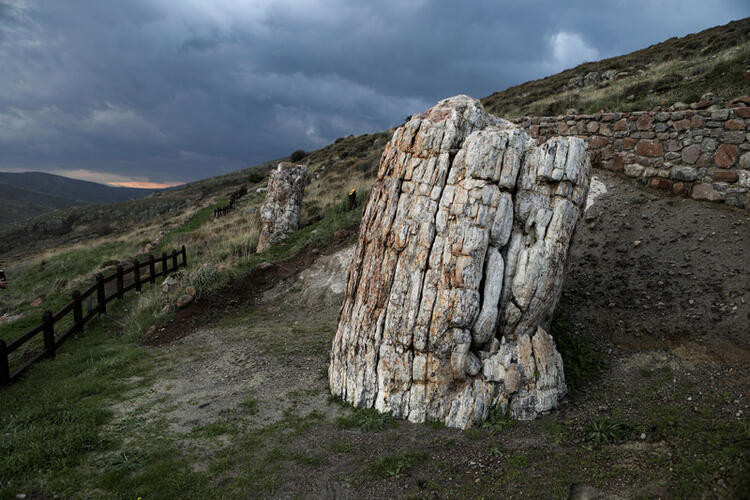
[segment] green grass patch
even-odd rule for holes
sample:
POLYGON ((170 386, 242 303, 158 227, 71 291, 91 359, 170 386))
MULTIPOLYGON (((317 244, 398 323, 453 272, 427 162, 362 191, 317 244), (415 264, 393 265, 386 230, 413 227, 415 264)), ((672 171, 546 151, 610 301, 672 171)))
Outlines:
POLYGON ((337 427, 346 429, 357 428, 364 432, 375 432, 384 430, 392 426, 396 423, 392 416, 388 413, 381 413, 372 408, 358 408, 353 410, 352 415, 338 417, 335 422, 337 427))
MULTIPOLYGON (((111 421, 112 415, 108 408, 110 403, 122 398, 125 392, 144 380, 152 366, 147 352, 110 334, 114 325, 109 316, 93 323, 82 337, 63 346, 59 351, 56 359, 39 363, 31 368, 20 382, 0 391, 2 410, 0 416, 0 495, 3 499, 25 491, 47 491, 69 496, 80 491, 80 485, 86 483, 86 478, 77 475, 76 469, 89 454, 115 449, 117 445, 116 438, 104 435, 103 426, 111 421), (137 376, 140 382, 127 380, 137 376)), ((117 307, 113 307, 112 317, 116 315, 117 307)))
POLYGON ((169 241, 171 236, 194 231, 200 228, 209 221, 213 219, 213 213, 214 209, 222 207, 228 204, 229 200, 225 197, 219 197, 216 202, 201 209, 192 216, 188 221, 169 232, 163 240, 165 243, 169 241))
POLYGON ((327 449, 335 453, 345 453, 347 454, 352 452, 353 446, 351 442, 347 440, 343 439, 339 439, 331 442, 326 445, 327 449))
POLYGON ((400 478, 406 476, 413 467, 426 461, 429 457, 427 453, 423 451, 415 451, 413 452, 404 452, 397 454, 385 456, 379 459, 369 467, 370 474, 378 478, 400 478))
MULTIPOLYGON (((55 313, 72 300, 70 285, 71 281, 81 278, 99 269, 107 262, 115 262, 126 257, 130 249, 121 242, 114 242, 91 248, 84 248, 58 254, 48 258, 36 261, 31 261, 9 269, 8 273, 9 287, 3 290, 0 299, 2 305, 15 314, 24 314, 25 316, 13 322, 0 325, 0 338, 9 342, 41 323, 42 311, 49 310, 55 313), (30 305, 37 297, 42 299, 41 305, 34 307, 30 305)), ((66 321, 56 322, 56 329, 62 331, 72 325, 72 314, 66 321)), ((83 282, 78 288, 82 291, 94 284, 93 280, 83 282)))
POLYGON ((208 424, 194 427, 191 433, 194 437, 211 438, 218 437, 218 436, 235 433, 236 429, 234 424, 230 422, 215 422, 208 424))

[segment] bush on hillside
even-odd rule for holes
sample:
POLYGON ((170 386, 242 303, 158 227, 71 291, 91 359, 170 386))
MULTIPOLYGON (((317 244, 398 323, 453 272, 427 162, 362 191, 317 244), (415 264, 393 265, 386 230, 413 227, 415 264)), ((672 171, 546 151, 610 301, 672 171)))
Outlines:
POLYGON ((303 150, 296 150, 291 154, 290 159, 291 162, 297 162, 303 159, 308 154, 303 150))

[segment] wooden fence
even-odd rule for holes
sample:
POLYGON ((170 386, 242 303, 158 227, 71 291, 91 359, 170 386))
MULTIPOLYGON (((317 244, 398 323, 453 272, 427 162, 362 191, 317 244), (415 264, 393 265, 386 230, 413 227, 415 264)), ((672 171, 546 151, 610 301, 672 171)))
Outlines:
POLYGON ((235 205, 238 200, 247 194, 247 187, 242 187, 242 188, 231 193, 230 194, 230 200, 227 206, 214 209, 214 218, 225 216, 232 210, 235 208, 235 205))
POLYGON ((134 289, 140 293, 143 284, 154 283, 157 277, 163 276, 187 266, 186 248, 183 244, 181 251, 173 250, 170 256, 166 252, 158 259, 151 254, 143 264, 137 260, 133 261, 133 266, 126 269, 119 265, 115 274, 105 277, 99 272, 96 276, 96 282, 84 292, 73 291, 72 301, 57 312, 45 311, 42 317, 42 323, 9 344, 0 338, 0 386, 9 384, 17 380, 20 375, 33 364, 42 359, 55 357, 55 351, 74 334, 82 332, 85 324, 96 316, 106 313, 106 304, 115 299, 122 299, 125 293, 134 289), (43 334, 44 350, 11 374, 8 356, 40 333, 43 334), (71 313, 73 317, 73 325, 56 338, 55 324, 71 313), (115 283, 112 294, 106 295, 107 283, 115 283), (83 310, 84 301, 90 301, 86 316, 83 310), (132 273, 132 283, 125 285, 126 277, 132 273), (96 296, 96 307, 92 306, 94 296, 96 296), (142 272, 146 268, 148 274, 142 272))

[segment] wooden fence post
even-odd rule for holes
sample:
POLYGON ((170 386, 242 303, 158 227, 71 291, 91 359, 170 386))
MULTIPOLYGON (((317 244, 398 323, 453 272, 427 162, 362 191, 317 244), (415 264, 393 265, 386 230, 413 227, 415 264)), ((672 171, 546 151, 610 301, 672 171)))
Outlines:
POLYGON ((176 249, 173 249, 172 254, 172 266, 174 271, 177 271, 178 269, 178 265, 177 256, 178 254, 176 249))
POLYGON ((83 331, 83 310, 82 305, 81 296, 80 292, 76 290, 72 293, 72 297, 74 302, 73 308, 74 320, 75 331, 79 332, 79 333, 83 331))
POLYGON ((182 245, 181 251, 182 257, 182 263, 183 267, 187 268, 187 262, 186 249, 185 245, 182 245))
POLYGON ((135 288, 136 292, 141 292, 141 282, 140 263, 138 259, 135 259, 134 262, 133 266, 133 271, 135 283, 135 288))
POLYGON ((96 277, 97 285, 97 290, 98 310, 100 315, 106 314, 106 300, 104 278, 101 273, 97 273, 96 277))
POLYGON ((162 255, 161 259, 162 263, 162 273, 165 277, 168 273, 167 264, 167 256, 166 252, 163 252, 162 255))
POLYGON ((117 289, 117 299, 123 299, 123 294, 124 296, 123 290, 124 286, 123 273, 123 268, 120 264, 117 267, 117 275, 116 279, 117 289))
POLYGON ((45 348, 46 353, 48 357, 53 358, 55 357, 54 324, 51 311, 45 311, 43 315, 43 320, 44 326, 43 333, 43 337, 45 348))
POLYGON ((151 284, 155 283, 155 277, 156 279, 155 272, 155 260, 153 255, 149 255, 149 260, 148 258, 149 264, 150 282, 151 284))
POLYGON ((10 382, 10 377, 8 355, 6 342, 0 338, 0 385, 8 385, 10 382))

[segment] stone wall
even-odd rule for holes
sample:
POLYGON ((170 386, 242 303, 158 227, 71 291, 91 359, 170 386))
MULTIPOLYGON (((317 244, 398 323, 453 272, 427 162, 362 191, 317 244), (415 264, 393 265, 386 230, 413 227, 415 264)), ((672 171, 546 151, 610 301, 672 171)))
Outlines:
POLYGON ((553 136, 578 136, 586 140, 593 166, 623 173, 653 187, 701 200, 713 201, 750 209, 750 106, 728 109, 630 112, 546 117, 527 117, 516 121, 528 134, 542 142, 553 136))

